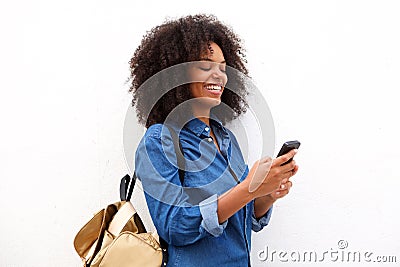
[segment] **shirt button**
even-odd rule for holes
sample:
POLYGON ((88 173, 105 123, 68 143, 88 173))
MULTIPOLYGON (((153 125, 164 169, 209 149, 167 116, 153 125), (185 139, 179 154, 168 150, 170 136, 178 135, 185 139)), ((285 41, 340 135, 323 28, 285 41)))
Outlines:
POLYGON ((205 131, 209 131, 211 129, 209 127, 205 127, 205 131))
POLYGON ((206 140, 208 140, 208 142, 212 142, 214 140, 210 137, 206 140))

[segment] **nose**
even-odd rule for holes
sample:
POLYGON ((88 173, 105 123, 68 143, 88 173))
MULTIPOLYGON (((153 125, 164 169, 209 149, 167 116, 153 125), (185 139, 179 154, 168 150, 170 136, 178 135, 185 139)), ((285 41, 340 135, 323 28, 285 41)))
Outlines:
POLYGON ((214 69, 214 71, 212 73, 212 77, 213 79, 218 81, 219 82, 224 84, 226 79, 227 79, 226 75, 227 74, 220 70, 220 69, 217 65, 214 69))
POLYGON ((219 80, 222 80, 222 77, 220 73, 217 72, 219 71, 214 71, 212 74, 212 78, 219 80))

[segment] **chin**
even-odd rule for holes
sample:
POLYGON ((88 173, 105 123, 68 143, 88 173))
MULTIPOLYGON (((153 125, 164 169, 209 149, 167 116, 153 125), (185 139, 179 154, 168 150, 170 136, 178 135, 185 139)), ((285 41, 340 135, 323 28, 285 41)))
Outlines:
POLYGON ((203 106, 210 108, 217 106, 221 103, 221 99, 220 98, 204 97, 200 97, 202 98, 198 98, 198 103, 199 103, 203 106))

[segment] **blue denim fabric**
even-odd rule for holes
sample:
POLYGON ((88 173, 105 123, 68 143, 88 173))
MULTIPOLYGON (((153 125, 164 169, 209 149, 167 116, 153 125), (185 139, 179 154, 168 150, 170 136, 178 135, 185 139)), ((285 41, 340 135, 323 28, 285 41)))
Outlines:
MULTIPOLYGON (((254 214, 254 201, 250 202, 226 221, 219 225, 217 214, 217 197, 238 184, 229 170, 229 166, 240 181, 245 179, 249 170, 247 165, 244 161, 241 150, 234 134, 221 123, 214 115, 210 117, 210 126, 217 140, 221 152, 220 154, 210 136, 210 130, 206 124, 198 119, 193 117, 180 132, 179 136, 185 159, 185 174, 182 188, 179 176, 175 151, 171 136, 168 129, 161 124, 155 124, 149 127, 139 144, 135 156, 135 170, 137 177, 141 180, 151 217, 159 235, 168 243, 169 260, 167 266, 197 267, 206 266, 250 266, 251 230, 259 231, 269 223, 272 208, 262 217, 257 220, 254 214)), ((179 132, 178 126, 171 123, 172 128, 179 132)))

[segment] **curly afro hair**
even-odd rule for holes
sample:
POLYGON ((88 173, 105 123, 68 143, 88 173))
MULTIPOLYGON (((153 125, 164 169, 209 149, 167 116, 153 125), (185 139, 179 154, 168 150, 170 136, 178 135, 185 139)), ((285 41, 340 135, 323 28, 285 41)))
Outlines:
POLYGON ((200 60, 202 55, 206 53, 210 43, 214 42, 220 47, 224 55, 227 66, 228 82, 220 100, 228 107, 228 111, 218 112, 218 109, 223 109, 222 105, 214 106, 210 111, 216 114, 223 124, 232 120, 247 110, 248 105, 246 99, 248 93, 242 76, 249 74, 244 63, 247 63, 240 38, 228 27, 220 22, 216 17, 211 15, 200 14, 187 16, 174 20, 169 20, 147 32, 144 36, 141 43, 130 60, 130 77, 131 83, 129 92, 133 94, 132 106, 136 106, 138 122, 147 128, 156 123, 163 123, 172 110, 180 104, 192 98, 188 84, 180 85, 165 93, 158 100, 154 97, 160 94, 160 86, 156 84, 149 86, 144 90, 138 90, 150 77, 167 68, 182 63, 200 60), (230 90, 230 84, 235 86, 234 91, 230 90), (237 71, 229 71, 230 67, 237 71))

